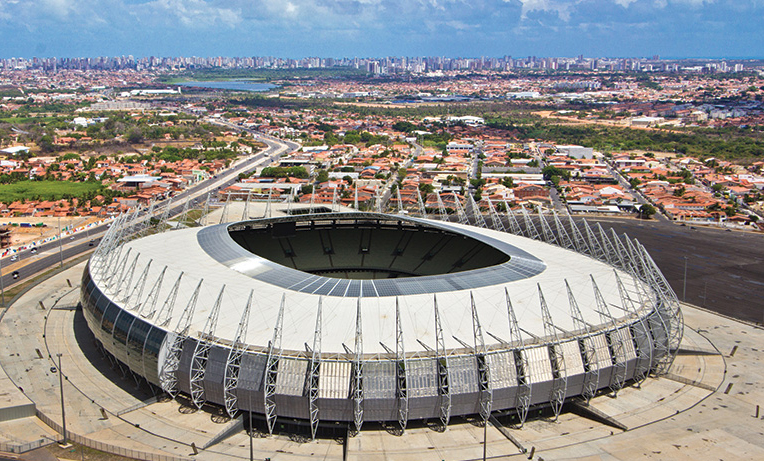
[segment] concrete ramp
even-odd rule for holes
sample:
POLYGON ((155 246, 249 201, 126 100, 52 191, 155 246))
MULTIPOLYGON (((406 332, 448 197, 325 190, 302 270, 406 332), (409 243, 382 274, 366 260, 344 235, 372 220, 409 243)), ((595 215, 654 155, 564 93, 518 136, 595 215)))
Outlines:
POLYGON ((35 416, 35 405, 10 379, 6 374, 0 372, 0 422, 9 421, 22 418, 35 416))

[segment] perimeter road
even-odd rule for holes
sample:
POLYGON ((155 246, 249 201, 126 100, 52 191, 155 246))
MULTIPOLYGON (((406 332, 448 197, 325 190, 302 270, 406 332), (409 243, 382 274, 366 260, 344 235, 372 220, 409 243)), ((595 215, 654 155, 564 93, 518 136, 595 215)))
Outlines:
MULTIPOLYGON (((629 431, 614 431, 613 427, 566 412, 556 423, 541 419, 529 421, 521 431, 508 427, 516 441, 510 441, 494 424, 487 428, 487 457, 493 459, 509 457, 525 458, 517 444, 546 459, 590 457, 620 459, 684 457, 688 459, 727 458, 761 459, 764 455, 764 436, 758 435, 760 420, 753 418, 756 402, 763 400, 764 392, 754 384, 764 379, 756 348, 764 339, 763 330, 687 306, 684 313, 689 327, 672 372, 683 379, 648 379, 641 388, 629 387, 622 390, 616 400, 609 396, 596 397, 590 405, 628 427, 629 431), (726 352, 743 337, 735 357, 723 357, 705 337, 726 352), (723 391, 730 383, 735 383, 734 391, 724 395, 723 391), (725 369, 733 365, 736 375, 728 377, 725 369)), ((0 323, 0 334, 9 339, 0 345, 0 364, 16 386, 22 386, 42 415, 60 425, 61 415, 57 376, 49 372, 57 353, 64 353, 66 373, 67 428, 78 441, 82 435, 91 441, 125 449, 190 459, 192 441, 199 448, 229 426, 204 411, 192 411, 175 401, 158 401, 148 398, 144 404, 132 378, 123 378, 93 349, 92 340, 81 313, 73 309, 78 297, 78 287, 68 288, 65 278, 76 278, 84 266, 79 265, 39 285, 10 308, 0 323), (53 309, 41 310, 38 301, 43 298, 53 309), (100 408, 104 408, 110 418, 103 419, 100 408), (40 359, 35 350, 45 351, 40 359)), ((412 424, 402 436, 371 428, 348 440, 347 459, 370 461, 392 459, 424 461, 482 459, 483 427, 457 422, 441 434, 424 425, 412 424)), ((343 447, 330 438, 313 442, 276 435, 255 440, 254 457, 286 460, 343 459, 343 447)), ((198 460, 249 459, 249 437, 243 430, 194 456, 198 460)), ((3 426, 6 434, 22 437, 11 424, 3 426)))
MULTIPOLYGON (((34 253, 29 249, 17 253, 19 260, 15 262, 10 262, 10 256, 3 258, 2 265, 2 284, 6 290, 56 265, 60 259, 67 260, 94 248, 89 244, 90 240, 97 241, 108 229, 109 223, 89 229, 86 233, 79 232, 61 241, 53 241, 37 246, 34 253), (11 274, 15 271, 19 271, 19 277, 15 280, 11 274), (61 255, 59 255, 59 245, 61 245, 61 255)), ((243 160, 238 160, 230 169, 211 178, 198 183, 172 198, 174 206, 171 211, 171 215, 175 215, 181 212, 186 198, 192 199, 205 195, 207 191, 215 191, 219 188, 224 188, 236 181, 239 174, 247 172, 261 165, 267 165, 277 159, 285 152, 290 152, 300 146, 291 142, 284 142, 272 137, 260 136, 259 140, 268 145, 266 149, 243 160)), ((167 200, 156 203, 159 207, 167 200)))

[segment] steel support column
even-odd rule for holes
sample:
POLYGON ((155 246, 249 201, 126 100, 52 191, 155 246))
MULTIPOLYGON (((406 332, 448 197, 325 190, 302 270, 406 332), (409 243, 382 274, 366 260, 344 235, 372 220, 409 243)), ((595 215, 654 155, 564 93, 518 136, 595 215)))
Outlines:
POLYGON ((264 403, 265 413, 269 434, 272 434, 276 419, 276 413, 275 396, 278 368, 281 352, 281 341, 283 325, 283 319, 285 303, 285 294, 282 294, 281 302, 278 315, 274 329, 272 339, 269 344, 266 364, 264 388, 264 403))
POLYGON ((627 366, 625 352, 625 348, 622 336, 618 329, 615 319, 610 313, 609 309, 592 275, 590 275, 593 287, 597 309, 599 315, 602 323, 609 323, 611 326, 610 330, 605 332, 606 337, 612 361, 613 369, 609 386, 612 392, 617 396, 618 391, 624 387, 627 373, 627 366))
POLYGON ((203 279, 201 279, 192 294, 187 305, 182 314, 177 324, 173 335, 167 335, 165 341, 169 342, 167 349, 167 355, 162 365, 159 375, 160 384, 162 389, 173 397, 177 394, 177 376, 182 348, 187 336, 193 317, 203 279))
POLYGON ((530 217, 526 208, 521 205, 521 213, 523 217, 525 228, 525 235, 530 238, 537 240, 541 240, 540 234, 538 232, 530 217))
POLYGON ((319 411, 318 402, 321 358, 322 322, 322 302, 323 298, 319 297, 315 327, 314 332, 313 347, 311 353, 311 361, 309 367, 308 385, 309 409, 312 439, 315 439, 319 421, 319 411))
POLYGON ((592 341, 591 326, 585 321, 567 280, 565 280, 566 289, 569 300, 571 315, 575 327, 578 332, 583 332, 584 336, 578 339, 579 348, 584 361, 585 371, 583 387, 583 396, 587 402, 594 397, 599 387, 599 379, 600 375, 599 362, 596 349, 592 341))
POLYGON ((222 299, 226 285, 224 283, 207 319, 202 333, 198 339, 193 353, 191 366, 189 371, 190 391, 192 402, 197 408, 201 408, 206 401, 204 387, 204 381, 209 353, 213 342, 219 316, 222 299))
POLYGON ((514 350, 514 355, 516 370, 518 390, 517 390, 515 407, 521 427, 526 421, 530 406, 532 391, 532 384, 530 378, 530 368, 526 356, 522 353, 525 348, 524 343, 514 311, 509 294, 505 287, 505 298, 507 306, 509 325, 510 343, 519 345, 514 350))
POLYGON ((450 420, 451 404, 450 379, 447 352, 446 352, 444 339, 440 316, 438 309, 437 300, 435 294, 433 299, 434 303, 435 326, 436 340, 436 355, 438 375, 439 413, 441 422, 444 428, 447 426, 450 420))
POLYGON ((408 419, 408 388, 406 372, 407 368, 402 326, 398 298, 396 297, 396 378, 396 394, 398 405, 398 421, 402 431, 405 431, 408 419))
POLYGON ((175 282, 157 315, 157 325, 164 327, 170 322, 179 290, 180 285, 184 272, 181 272, 175 282))
POLYGON ((493 401, 493 393, 490 375, 491 370, 488 361, 483 333, 472 292, 470 292, 470 298, 473 327, 474 350, 477 364, 478 374, 478 380, 480 387, 480 414, 486 425, 491 414, 491 410, 493 401))
POLYGON ((363 388, 363 347, 361 298, 357 298, 357 307, 354 356, 353 367, 353 386, 352 393, 353 397, 354 419, 354 424, 356 432, 360 433, 363 422, 363 401, 364 397, 363 388))
POLYGON ((225 408, 227 413, 230 417, 234 417, 239 408, 237 390, 239 381, 241 360, 247 347, 246 338, 254 292, 255 291, 251 289, 248 299, 236 330, 236 334, 228 355, 224 372, 224 387, 223 391, 225 408))
POLYGON ((537 285, 542 314, 542 318, 544 326, 545 336, 552 343, 548 345, 549 356, 552 367, 553 377, 552 388, 550 394, 550 403, 555 414, 555 421, 559 417, 565 398, 567 390, 567 371, 564 358, 557 333, 557 328, 554 324, 539 283, 537 285))

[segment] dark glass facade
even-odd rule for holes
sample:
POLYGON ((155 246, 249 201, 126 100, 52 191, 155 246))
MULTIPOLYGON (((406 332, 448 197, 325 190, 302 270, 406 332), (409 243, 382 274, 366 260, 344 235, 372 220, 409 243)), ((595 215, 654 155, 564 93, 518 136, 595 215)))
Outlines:
POLYGON ((89 327, 98 341, 114 356, 138 375, 144 377, 152 384, 159 386, 158 369, 159 351, 166 335, 164 330, 156 327, 111 301, 95 284, 90 275, 90 269, 89 264, 83 273, 81 297, 83 312, 89 327))
MULTIPOLYGON (((136 374, 145 378, 149 383, 159 386, 159 353, 168 334, 134 313, 115 303, 98 288, 92 279, 89 265, 83 273, 81 296, 83 312, 90 329, 106 350, 136 374)), ((548 404, 554 376, 560 374, 546 349, 552 346, 535 344, 520 350, 498 350, 488 352, 485 359, 491 363, 494 410, 512 409, 517 403, 514 397, 518 391, 517 357, 524 355, 529 359, 528 377, 532 382, 531 405, 548 404), (509 351, 515 359, 503 358, 509 351)), ((604 363, 599 364, 599 389, 608 389, 616 361, 622 361, 626 380, 634 379, 640 349, 651 349, 652 367, 660 358, 658 344, 667 342, 665 326, 654 310, 643 320, 595 333, 587 341, 600 337, 600 343, 610 346, 610 351, 602 350, 604 363), (628 347, 616 354, 612 346, 621 337, 628 347)), ((371 360, 364 363, 364 409, 367 420, 388 421, 397 416, 396 377, 395 360, 371 360)), ((408 419, 438 418, 439 405, 438 372, 435 358, 407 359, 405 383, 408 395, 408 419)), ((278 375, 274 397, 278 415, 301 419, 308 419, 307 361, 303 358, 281 357, 278 363, 278 375)), ((318 404, 321 409, 321 419, 331 421, 353 421, 350 366, 343 367, 339 362, 321 361, 318 404)), ((479 370, 477 357, 470 354, 449 356, 447 365, 452 414, 473 414, 479 411, 480 392, 478 386, 479 370)), ((238 397, 238 408, 263 412, 264 383, 266 355, 247 351, 242 358, 238 386, 234 391, 238 397)), ((210 403, 224 405, 224 375, 230 347, 214 343, 208 353, 203 377, 204 399, 210 403)), ((185 338, 177 374, 179 391, 189 394, 196 339, 185 338)), ((585 366, 578 372, 567 371, 566 399, 581 395, 585 372, 592 364, 581 358, 585 366)), ((575 355, 582 351, 583 347, 574 347, 575 355)), ((584 341, 580 338, 563 341, 584 341)))

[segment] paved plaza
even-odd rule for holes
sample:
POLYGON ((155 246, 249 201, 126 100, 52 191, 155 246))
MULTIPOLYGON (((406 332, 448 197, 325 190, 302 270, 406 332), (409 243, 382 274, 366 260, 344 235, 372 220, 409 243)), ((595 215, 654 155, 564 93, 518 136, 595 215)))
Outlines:
MULTIPOLYGON (((48 279, 29 291, 6 311, 0 323, 0 363, 3 372, 0 381, 0 404, 9 408, 33 401, 38 417, 25 416, 0 422, 0 442, 10 447, 58 437, 49 425, 59 430, 62 418, 56 355, 62 353, 67 430, 73 440, 99 449, 139 458, 219 460, 249 459, 249 439, 243 428, 213 410, 195 411, 175 400, 155 397, 99 354, 77 304, 83 263, 48 279)), ((668 376, 648 379, 640 388, 632 387, 621 390, 616 398, 605 395, 593 399, 588 409, 564 413, 557 422, 544 418, 528 421, 522 429, 502 425, 503 418, 493 419, 486 430, 488 459, 527 458, 533 451, 534 459, 632 460, 637 459, 764 459, 764 413, 756 419, 757 405, 764 402, 764 391, 759 385, 764 379, 759 348, 764 346, 764 330, 720 316, 688 305, 683 308, 686 325, 683 344, 668 376)), ((474 421, 456 422, 443 432, 425 425, 410 427, 402 436, 391 430, 368 430, 348 439, 346 447, 342 439, 305 440, 287 436, 258 437, 254 441, 254 458, 278 460, 323 459, 384 460, 459 460, 482 459, 484 427, 474 421)))

